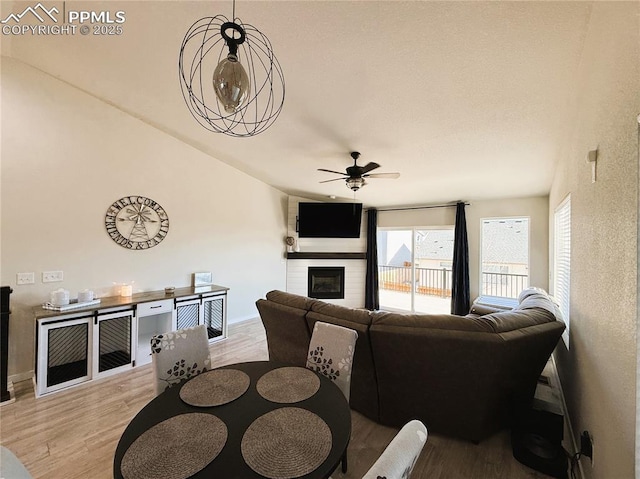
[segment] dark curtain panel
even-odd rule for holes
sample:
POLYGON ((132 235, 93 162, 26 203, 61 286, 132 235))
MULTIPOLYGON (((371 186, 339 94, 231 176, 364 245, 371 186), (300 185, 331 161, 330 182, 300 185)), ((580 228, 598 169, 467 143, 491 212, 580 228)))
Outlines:
POLYGON ((464 202, 457 202, 455 228, 454 249, 452 271, 452 286, 451 313, 458 315, 466 315, 470 309, 469 263, 468 243, 464 202))
POLYGON ((367 251, 366 258, 367 262, 366 269, 365 298, 365 308, 372 310, 379 310, 379 293, 377 247, 377 209, 368 209, 367 218, 367 251))

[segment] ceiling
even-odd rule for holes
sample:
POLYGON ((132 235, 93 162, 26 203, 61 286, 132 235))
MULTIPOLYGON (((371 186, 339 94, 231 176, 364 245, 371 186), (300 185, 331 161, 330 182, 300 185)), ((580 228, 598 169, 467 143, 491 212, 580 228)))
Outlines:
MULTIPOLYGON (((563 143, 572 132, 570 125, 573 88, 592 7, 591 2, 411 1, 236 1, 236 16, 266 33, 283 70, 287 89, 283 110, 273 126, 253 138, 235 138, 207 131, 192 118, 184 102, 178 80, 178 51, 187 30, 198 18, 220 14, 231 16, 232 1, 179 1, 97 2, 73 2, 73 8, 126 12, 123 35, 106 37, 52 36, 3 36, 2 54, 9 54, 95 96, 207 154, 289 194, 316 199, 353 199, 353 194, 342 181, 319 183, 335 176, 316 170, 320 168, 342 171, 353 163, 348 152, 361 151, 360 165, 372 161, 383 165, 376 172, 400 172, 400 179, 373 179, 355 195, 368 206, 381 207, 423 205, 453 201, 547 195, 557 159, 563 154, 563 143)), ((2 3, 2 17, 30 3, 2 3)))

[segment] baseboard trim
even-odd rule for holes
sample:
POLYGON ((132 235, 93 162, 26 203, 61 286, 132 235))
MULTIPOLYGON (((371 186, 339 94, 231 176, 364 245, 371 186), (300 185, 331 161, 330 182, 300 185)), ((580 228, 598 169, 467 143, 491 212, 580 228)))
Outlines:
POLYGON ((29 371, 8 376, 8 381, 14 383, 30 380, 34 375, 34 372, 35 371, 31 370, 29 371))
POLYGON ((12 375, 7 377, 7 389, 10 395, 10 399, 0 403, 0 407, 3 406, 14 403, 16 399, 14 391, 14 384, 20 382, 32 379, 34 376, 33 370, 25 372, 12 375))

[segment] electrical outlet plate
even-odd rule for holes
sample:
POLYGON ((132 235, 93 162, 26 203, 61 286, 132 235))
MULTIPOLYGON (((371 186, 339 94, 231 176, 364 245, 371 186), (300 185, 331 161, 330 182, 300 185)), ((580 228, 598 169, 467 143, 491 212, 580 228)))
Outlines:
POLYGON ((63 271, 47 271, 42 273, 42 282, 44 283, 55 282, 59 282, 63 281, 63 271))
POLYGON ((27 273, 17 273, 16 276, 16 283, 17 285, 21 285, 34 284, 35 282, 35 275, 32 271, 27 273))

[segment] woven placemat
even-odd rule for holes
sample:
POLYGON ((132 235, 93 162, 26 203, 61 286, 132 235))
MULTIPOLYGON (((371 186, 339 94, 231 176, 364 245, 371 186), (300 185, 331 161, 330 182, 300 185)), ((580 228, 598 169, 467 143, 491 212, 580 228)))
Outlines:
POLYGON ((317 415, 307 410, 293 407, 283 407, 260 416, 247 428, 242 440, 241 449, 244 460, 252 470, 270 479, 290 479, 299 477, 310 473, 319 467, 328 457, 332 444, 332 434, 327 424, 317 415))
POLYGON ((185 479, 200 471, 216 458, 225 445, 227 438, 227 428, 223 421, 214 415, 202 413, 189 413, 172 417, 150 428, 134 441, 125 453, 121 462, 121 471, 124 479, 185 479))
POLYGON ((320 386, 320 380, 316 374, 309 370, 301 367, 282 367, 268 372, 261 377, 256 384, 256 388, 259 394, 264 398, 270 401, 278 403, 294 403, 307 399, 316 393, 320 386))
POLYGON ((179 394, 181 399, 186 403, 193 406, 206 407, 210 407, 217 406, 228 403, 242 396, 247 390, 250 383, 250 379, 248 375, 242 371, 233 369, 218 369, 203 373, 191 379, 182 386, 179 394))

